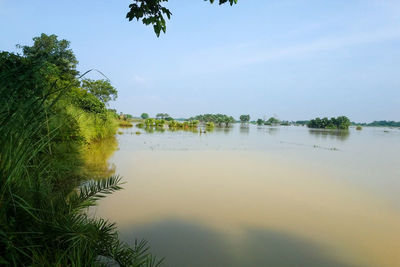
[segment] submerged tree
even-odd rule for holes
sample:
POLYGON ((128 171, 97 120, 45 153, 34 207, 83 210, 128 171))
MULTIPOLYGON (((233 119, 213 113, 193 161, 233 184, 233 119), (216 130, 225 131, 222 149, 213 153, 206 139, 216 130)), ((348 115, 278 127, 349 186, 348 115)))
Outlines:
POLYGON ((243 123, 248 123, 250 120, 250 115, 241 115, 240 117, 240 121, 243 123))
POLYGON ((351 123, 349 119, 345 116, 340 116, 336 118, 332 117, 331 119, 325 118, 327 117, 323 118, 322 119, 318 117, 309 121, 307 125, 310 128, 328 129, 332 129, 347 130, 349 127, 351 123))
POLYGON ((277 118, 273 117, 270 117, 265 123, 265 124, 270 125, 275 125, 280 123, 280 122, 277 118))

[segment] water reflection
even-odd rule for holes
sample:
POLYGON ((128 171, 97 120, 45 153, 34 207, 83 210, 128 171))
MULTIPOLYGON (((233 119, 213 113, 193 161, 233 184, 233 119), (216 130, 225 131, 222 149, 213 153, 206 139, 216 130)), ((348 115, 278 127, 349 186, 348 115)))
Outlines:
POLYGON ((334 130, 314 129, 309 129, 309 131, 310 135, 314 137, 319 139, 320 138, 326 139, 327 138, 343 141, 344 141, 349 137, 350 133, 350 131, 346 130, 334 130))
POLYGON ((220 133, 228 134, 233 130, 233 126, 229 126, 231 127, 215 127, 214 130, 215 132, 220 133))
POLYGON ((115 164, 109 164, 108 160, 112 155, 118 148, 118 143, 115 136, 110 138, 100 140, 92 143, 87 146, 84 152, 84 160, 85 164, 84 167, 84 171, 85 175, 89 178, 96 178, 94 179, 109 177, 115 173, 115 164))
POLYGON ((250 130, 250 129, 249 125, 243 124, 241 124, 240 127, 240 133, 243 134, 248 135, 250 130))
POLYGON ((298 266, 331 267, 337 266, 344 267, 348 267, 352 266, 329 255, 328 250, 319 244, 317 244, 299 237, 279 232, 257 228, 249 228, 245 230, 239 242, 231 240, 217 231, 194 222, 182 221, 178 221, 172 219, 134 227, 122 229, 122 233, 128 243, 133 244, 138 237, 151 241, 151 250, 157 255, 165 255, 165 261, 167 266, 188 266, 188 259, 190 259, 190 266, 195 267, 214 266, 245 267, 274 266, 298 266))
POLYGON ((265 132, 271 135, 276 135, 279 131, 280 129, 276 127, 266 126, 259 126, 257 127, 258 131, 263 132, 265 132))

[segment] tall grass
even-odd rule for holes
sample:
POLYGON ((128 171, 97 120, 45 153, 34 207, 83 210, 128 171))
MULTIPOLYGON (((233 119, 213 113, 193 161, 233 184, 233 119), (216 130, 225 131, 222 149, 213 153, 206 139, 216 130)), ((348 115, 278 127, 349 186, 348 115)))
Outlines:
POLYGON ((83 181, 80 171, 82 164, 79 150, 82 139, 101 138, 102 134, 92 134, 102 130, 108 136, 108 130, 89 116, 76 118, 74 111, 63 109, 60 101, 63 88, 54 89, 55 84, 50 84, 45 77, 49 71, 42 62, 26 62, 22 64, 6 55, 0 53, 0 211, 0 265, 25 266, 94 266, 110 264, 118 264, 122 266, 153 266, 159 263, 149 252, 145 242, 138 242, 131 248, 119 240, 115 224, 102 219, 92 218, 87 215, 87 209, 96 204, 96 201, 120 189, 121 179, 117 175, 104 179, 83 181), (91 125, 86 133, 81 126, 86 124, 91 125))
POLYGON ((84 138, 85 142, 89 143, 97 140, 106 138, 110 137, 114 135, 118 127, 118 123, 116 119, 111 112, 106 111, 101 114, 87 112, 73 105, 67 105, 66 112, 75 119, 77 123, 77 127, 79 131, 79 135, 84 138))

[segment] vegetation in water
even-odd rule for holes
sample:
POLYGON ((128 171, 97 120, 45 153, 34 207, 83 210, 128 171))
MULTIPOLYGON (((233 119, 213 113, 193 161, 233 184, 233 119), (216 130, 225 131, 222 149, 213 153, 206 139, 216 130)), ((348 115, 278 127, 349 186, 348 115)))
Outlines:
POLYGON ((366 126, 377 127, 400 127, 400 120, 399 122, 393 121, 381 120, 383 121, 374 121, 370 123, 358 123, 352 122, 352 125, 366 126))
POLYGON ((348 129, 350 125, 350 120, 345 116, 340 116, 336 118, 327 119, 326 117, 321 119, 319 118, 314 119, 310 120, 308 124, 306 125, 310 128, 326 129, 330 129, 348 130, 348 129))
POLYGON ((118 126, 116 113, 107 109, 105 104, 107 100, 93 93, 82 85, 79 74, 76 68, 77 61, 66 40, 58 40, 57 36, 44 34, 34 39, 34 46, 19 46, 22 50, 22 55, 5 52, 0 53, 0 200, 0 264, 8 266, 79 266, 110 265, 133 266, 154 265, 158 263, 149 253, 145 242, 138 242, 132 248, 119 240, 115 224, 100 218, 93 218, 87 215, 87 209, 95 204, 100 199, 120 189, 121 179, 117 175, 102 179, 89 170, 98 163, 85 161, 85 153, 96 153, 87 146, 101 139, 114 136, 118 126))
POLYGON ((290 123, 288 122, 282 122, 276 118, 275 117, 271 117, 267 120, 259 119, 256 121, 256 124, 260 126, 263 125, 290 125, 290 123))
POLYGON ((367 125, 367 126, 371 126, 386 127, 400 127, 400 120, 399 122, 393 121, 389 121, 383 120, 385 121, 374 121, 368 124, 367 125))
POLYGON ((131 121, 127 120, 118 120, 118 124, 119 126, 124 128, 133 127, 133 123, 131 121))
POLYGON ((211 122, 216 125, 220 127, 222 126, 229 127, 233 122, 234 124, 235 120, 232 116, 230 116, 223 114, 204 114, 202 115, 198 115, 194 117, 192 117, 188 120, 197 120, 200 122, 204 123, 211 122))
POLYGON ((248 123, 250 120, 250 115, 242 115, 238 118, 240 119, 241 123, 248 123))

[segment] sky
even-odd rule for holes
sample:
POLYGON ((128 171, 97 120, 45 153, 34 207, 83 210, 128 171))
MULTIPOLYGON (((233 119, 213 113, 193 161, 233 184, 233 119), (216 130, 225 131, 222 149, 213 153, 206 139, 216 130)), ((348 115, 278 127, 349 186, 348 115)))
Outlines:
MULTIPOLYGON (((18 52, 15 44, 32 45, 32 38, 43 33, 56 35, 71 42, 71 47, 79 61, 78 69, 82 72, 91 69, 98 69, 109 78, 118 91, 118 99, 109 106, 138 117, 144 111, 153 116, 157 113, 167 113, 176 118, 186 117, 206 113, 225 113, 237 118, 242 114, 249 114, 253 119, 275 116, 282 120, 298 120, 346 115, 353 121, 368 122, 375 120, 400 120, 400 0, 339 0, 331 1, 309 0, 238 0, 238 5, 212 5, 202 0, 169 0, 168 7, 173 15, 167 23, 167 33, 157 38, 152 29, 136 21, 129 22, 125 17, 130 1, 88 0, 83 1, 71 0, 0 0, 0 50, 18 52)), ((98 74, 92 73, 87 77, 95 79, 104 78, 98 74)))

